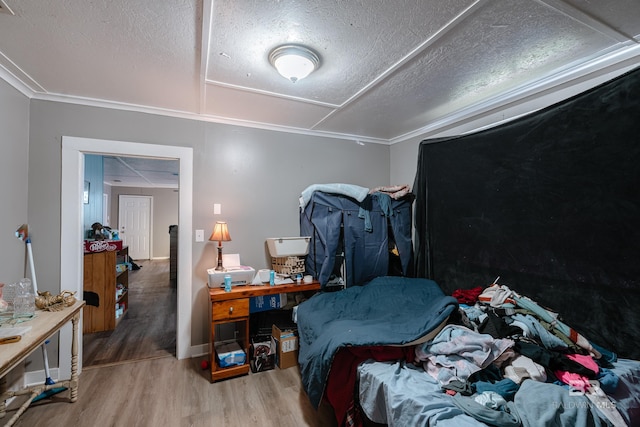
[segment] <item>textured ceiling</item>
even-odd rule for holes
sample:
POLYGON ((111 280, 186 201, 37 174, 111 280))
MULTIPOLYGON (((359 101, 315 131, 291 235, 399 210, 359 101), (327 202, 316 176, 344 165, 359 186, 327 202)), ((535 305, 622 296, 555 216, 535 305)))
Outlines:
POLYGON ((103 180, 106 184, 117 187, 133 187, 178 188, 179 174, 179 160, 168 160, 131 157, 103 156, 103 163, 104 175, 103 180))
POLYGON ((436 124, 532 97, 531 88, 552 89, 602 67, 611 67, 618 59, 639 62, 640 2, 636 0, 348 0, 135 0, 56 0, 0 0, 0 76, 29 97, 154 112, 198 119, 390 144, 425 132, 436 124), (301 43, 317 51, 322 62, 317 72, 294 84, 278 75, 268 62, 269 51, 282 43, 301 43))

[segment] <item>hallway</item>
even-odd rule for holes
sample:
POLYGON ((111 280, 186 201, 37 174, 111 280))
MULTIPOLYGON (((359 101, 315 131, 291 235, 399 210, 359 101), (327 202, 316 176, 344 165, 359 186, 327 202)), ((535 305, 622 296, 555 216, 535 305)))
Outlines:
POLYGON ((169 278, 169 259, 135 261, 142 268, 129 271, 129 307, 128 311, 114 330, 83 335, 83 368, 110 365, 139 360, 159 358, 168 356, 175 357, 176 351, 176 317, 177 295, 176 288, 171 286, 169 278))

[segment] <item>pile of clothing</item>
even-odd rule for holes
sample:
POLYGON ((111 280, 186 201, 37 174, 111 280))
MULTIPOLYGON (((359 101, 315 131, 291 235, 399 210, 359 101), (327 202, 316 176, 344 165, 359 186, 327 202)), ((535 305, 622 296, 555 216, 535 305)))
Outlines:
POLYGON ((485 289, 456 290, 453 295, 460 302, 457 316, 431 340, 415 347, 416 363, 421 363, 425 371, 438 381, 445 392, 453 397, 454 403, 467 414, 489 425, 512 426, 522 425, 522 421, 513 400, 520 387, 552 383, 569 391, 568 396, 586 396, 591 403, 594 419, 604 419, 611 425, 623 427, 626 423, 607 396, 616 390, 618 379, 611 369, 617 358, 616 354, 594 344, 560 320, 558 314, 540 306, 529 298, 520 295, 505 286, 495 283, 485 289))

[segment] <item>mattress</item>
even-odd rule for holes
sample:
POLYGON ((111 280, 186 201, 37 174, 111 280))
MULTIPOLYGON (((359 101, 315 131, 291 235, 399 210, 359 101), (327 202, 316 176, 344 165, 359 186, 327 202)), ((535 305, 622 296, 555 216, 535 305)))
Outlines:
POLYGON ((297 311, 297 320, 300 343, 299 360, 302 382, 303 386, 313 405, 317 408, 324 392, 334 356, 341 348, 350 347, 393 346, 405 346, 424 338, 440 329, 457 306, 456 300, 449 296, 445 296, 436 283, 430 280, 399 277, 378 277, 365 286, 351 287, 339 292, 317 294, 299 305, 297 311))

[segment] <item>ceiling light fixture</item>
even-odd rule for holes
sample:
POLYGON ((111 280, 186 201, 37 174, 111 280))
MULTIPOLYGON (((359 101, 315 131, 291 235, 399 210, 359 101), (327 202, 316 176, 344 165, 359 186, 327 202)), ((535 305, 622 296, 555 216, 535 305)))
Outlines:
POLYGON ((320 64, 319 56, 309 48, 299 45, 288 44, 277 47, 269 53, 269 59, 270 62, 282 76, 288 79, 294 83, 306 77, 312 72, 318 68, 320 64))

